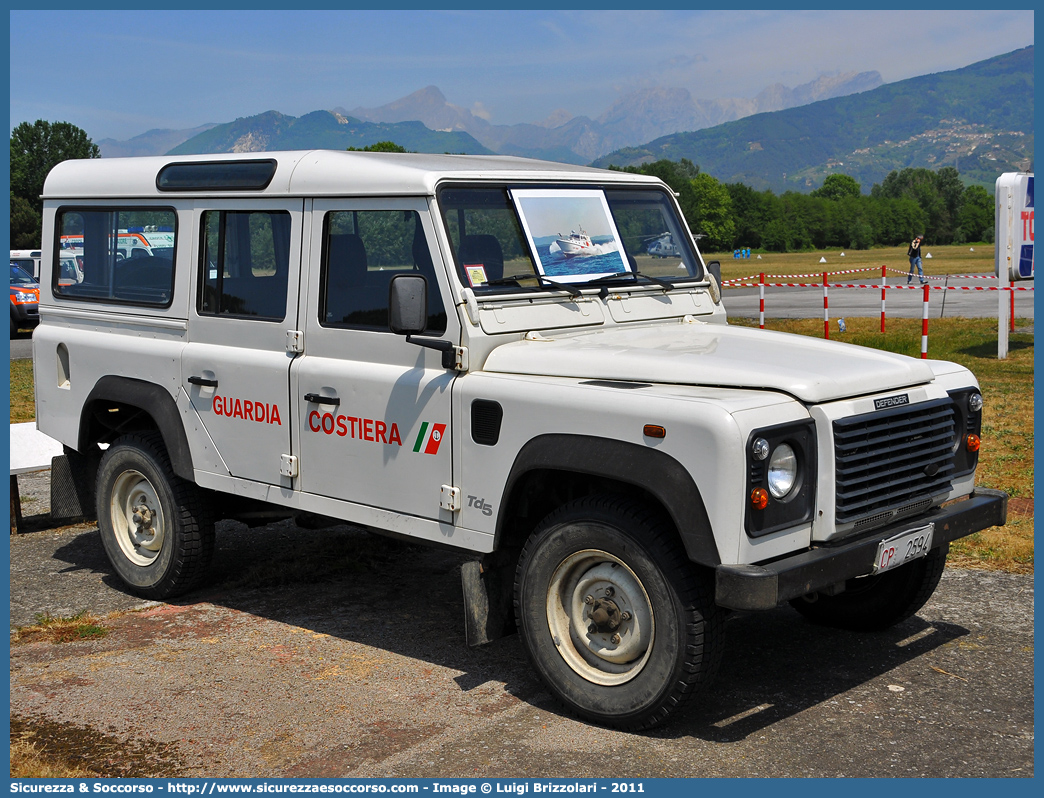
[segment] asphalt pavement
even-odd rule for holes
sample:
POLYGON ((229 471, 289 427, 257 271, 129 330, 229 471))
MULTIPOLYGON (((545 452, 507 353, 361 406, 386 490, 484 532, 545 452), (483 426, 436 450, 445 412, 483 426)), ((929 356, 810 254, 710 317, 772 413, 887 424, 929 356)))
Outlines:
MULTIPOLYGON (((1001 292, 989 289, 997 285, 995 280, 986 275, 929 279, 929 318, 956 317, 998 317, 1001 292)), ((766 283, 794 283, 817 284, 812 287, 798 287, 767 285, 765 289, 765 313, 767 318, 823 318, 823 291, 821 280, 813 277, 797 278, 767 278, 766 283)), ((879 318, 881 313, 881 288, 831 288, 827 292, 829 319, 866 317, 879 318)), ((888 275, 885 303, 885 318, 921 318, 923 311, 923 291, 919 285, 908 288, 903 275, 888 275)), ((760 287, 745 286, 733 288, 727 286, 723 292, 723 302, 730 317, 759 318, 760 287)), ((1034 290, 1015 290, 1015 318, 1034 319, 1034 290)), ((831 275, 831 285, 880 285, 880 276, 869 274, 831 275)), ((1016 283, 1016 288, 1033 289, 1034 280, 1016 283)), ((1004 295, 1003 302, 1010 303, 1010 298, 1004 295)))
POLYGON ((31 331, 21 331, 10 339, 10 357, 12 360, 19 359, 27 359, 32 357, 32 340, 31 331))

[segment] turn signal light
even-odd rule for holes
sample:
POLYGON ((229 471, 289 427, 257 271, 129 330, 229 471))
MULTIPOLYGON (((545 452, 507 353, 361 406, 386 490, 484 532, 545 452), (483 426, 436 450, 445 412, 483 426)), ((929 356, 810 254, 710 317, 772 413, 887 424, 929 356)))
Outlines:
POLYGON ((763 488, 754 488, 751 494, 751 505, 756 510, 763 510, 767 507, 769 495, 767 491, 763 488))
POLYGON ((657 425, 646 424, 648 425, 644 425, 643 432, 645 436, 655 438, 665 438, 666 432, 664 427, 657 425))
POLYGON ((981 440, 979 436, 974 434, 968 434, 966 441, 966 447, 969 452, 977 452, 980 450, 981 440))

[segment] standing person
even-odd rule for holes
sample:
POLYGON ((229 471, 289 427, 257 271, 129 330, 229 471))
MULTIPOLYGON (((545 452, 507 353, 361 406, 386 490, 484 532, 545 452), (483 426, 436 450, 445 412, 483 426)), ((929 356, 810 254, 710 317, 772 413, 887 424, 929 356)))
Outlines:
POLYGON ((922 267, 921 246, 923 239, 923 235, 919 235, 913 239, 907 253, 910 261, 910 268, 907 281, 908 285, 912 282, 915 266, 921 284, 923 285, 926 281, 924 276, 922 267))

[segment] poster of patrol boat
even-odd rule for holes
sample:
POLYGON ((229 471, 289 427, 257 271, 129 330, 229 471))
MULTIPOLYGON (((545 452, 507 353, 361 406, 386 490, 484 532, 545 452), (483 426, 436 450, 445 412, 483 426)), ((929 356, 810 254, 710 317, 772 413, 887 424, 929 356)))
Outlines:
POLYGON ((626 256, 604 195, 601 191, 577 189, 562 190, 514 189, 512 194, 532 250, 538 257, 537 267, 542 275, 560 282, 579 283, 629 270, 626 256))

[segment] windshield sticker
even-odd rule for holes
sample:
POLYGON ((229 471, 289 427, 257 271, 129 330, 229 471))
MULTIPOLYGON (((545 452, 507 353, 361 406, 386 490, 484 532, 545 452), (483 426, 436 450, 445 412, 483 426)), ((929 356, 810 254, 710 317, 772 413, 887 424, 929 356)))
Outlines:
POLYGON ((603 192, 596 190, 562 190, 512 189, 512 194, 532 250, 537 253, 539 273, 558 282, 581 283, 600 277, 629 271, 627 258, 603 192))
POLYGON ((488 281, 485 270, 484 264, 464 264, 465 272, 471 286, 476 287, 487 285, 488 281))

